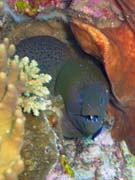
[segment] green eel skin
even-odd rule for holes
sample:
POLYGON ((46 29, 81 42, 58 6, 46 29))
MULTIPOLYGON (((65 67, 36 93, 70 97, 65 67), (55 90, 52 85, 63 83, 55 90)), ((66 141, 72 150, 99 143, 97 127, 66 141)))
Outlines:
POLYGON ((36 36, 34 37, 28 38, 21 41, 16 46, 16 53, 21 57, 27 56, 31 59, 36 59, 42 72, 51 74, 53 78, 50 88, 52 93, 56 95, 61 94, 63 98, 65 106, 63 112, 62 125, 63 135, 68 138, 73 138, 92 135, 94 137, 102 130, 103 126, 103 121, 109 99, 109 93, 108 84, 106 79, 100 69, 89 59, 83 59, 71 52, 67 45, 52 37, 48 36, 36 36))

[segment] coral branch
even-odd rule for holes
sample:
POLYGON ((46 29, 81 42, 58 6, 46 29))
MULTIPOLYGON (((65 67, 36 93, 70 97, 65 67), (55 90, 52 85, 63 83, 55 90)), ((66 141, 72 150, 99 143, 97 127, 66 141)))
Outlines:
POLYGON ((9 45, 9 40, 5 38, 2 44, 0 44, 0 85, 1 83, 0 90, 0 179, 3 180, 13 179, 13 180, 17 179, 18 174, 22 173, 23 167, 23 162, 20 156, 20 150, 22 146, 24 130, 24 119, 25 119, 21 111, 20 105, 18 103, 22 90, 21 91, 17 88, 18 84, 24 84, 23 78, 20 78, 21 74, 20 76, 19 69, 17 64, 14 60, 12 63, 11 69, 8 63, 9 54, 10 55, 14 54, 15 48, 13 45, 9 45))

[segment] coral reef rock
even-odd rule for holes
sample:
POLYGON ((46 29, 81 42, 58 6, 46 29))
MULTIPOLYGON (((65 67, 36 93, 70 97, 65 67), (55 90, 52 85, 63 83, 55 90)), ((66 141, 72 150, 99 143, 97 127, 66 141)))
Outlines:
POLYGON ((127 145, 124 150, 124 148, 120 148, 119 143, 115 142, 110 136, 110 130, 108 127, 102 134, 97 137, 95 141, 91 141, 91 139, 89 138, 85 138, 81 140, 80 144, 76 145, 76 142, 72 140, 65 140, 64 143, 68 160, 75 174, 75 180, 97 179, 98 180, 113 180, 117 179, 128 180, 134 180, 134 174, 133 170, 134 166, 134 162, 133 157, 129 152, 127 149, 127 145), (123 152, 126 154, 130 154, 128 158, 132 157, 132 164, 130 160, 129 163, 125 164, 125 159, 126 155, 123 158, 123 152))
MULTIPOLYGON (((69 140, 65 139, 63 144, 64 144, 66 158, 67 158, 68 162, 74 173, 74 178, 72 178, 65 173, 65 171, 62 171, 59 164, 51 171, 47 177, 47 180, 53 180, 51 179, 62 180, 72 180, 70 179, 79 180, 113 180, 117 179, 122 180, 134 180, 135 175, 134 170, 135 159, 133 155, 129 152, 128 148, 125 142, 121 142, 120 144, 112 139, 111 136, 111 130, 112 126, 113 125, 109 124, 108 125, 104 132, 97 137, 93 142, 90 137, 81 139, 81 141, 75 140, 69 140)), ((112 121, 112 118, 108 119, 108 120, 112 121)))
POLYGON ((19 176, 19 180, 36 180, 41 179, 39 180, 44 180, 46 176, 56 162, 57 162, 59 155, 57 147, 57 137, 56 135, 50 126, 47 119, 45 118, 41 115, 37 117, 33 116, 29 114, 26 114, 25 132, 24 139, 24 144, 21 153, 22 157, 23 156, 25 168, 24 172, 19 176))

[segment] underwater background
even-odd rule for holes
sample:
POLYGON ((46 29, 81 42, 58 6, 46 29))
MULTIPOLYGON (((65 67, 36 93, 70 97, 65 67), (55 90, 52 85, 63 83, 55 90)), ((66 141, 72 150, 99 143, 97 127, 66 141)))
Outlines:
POLYGON ((134 15, 135 0, 129 2, 116 0, 45 0, 0 0, 0 180, 76 180, 135 180, 135 144, 134 140, 135 134, 134 109, 135 85, 134 74, 135 70, 134 31, 134 15))

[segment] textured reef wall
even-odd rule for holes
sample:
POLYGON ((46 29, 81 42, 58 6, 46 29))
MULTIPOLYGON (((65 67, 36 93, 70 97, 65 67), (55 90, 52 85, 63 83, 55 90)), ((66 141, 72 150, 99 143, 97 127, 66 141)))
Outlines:
POLYGON ((23 173, 19 176, 19 180, 38 180, 36 179, 44 180, 46 176, 55 163, 58 161, 59 153, 57 147, 57 139, 58 139, 48 122, 48 120, 41 115, 37 117, 33 117, 32 115, 28 114, 26 116, 25 131, 24 138, 23 147, 21 151, 21 156, 23 157, 24 163, 25 168, 23 173))

